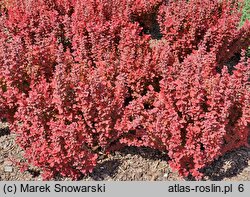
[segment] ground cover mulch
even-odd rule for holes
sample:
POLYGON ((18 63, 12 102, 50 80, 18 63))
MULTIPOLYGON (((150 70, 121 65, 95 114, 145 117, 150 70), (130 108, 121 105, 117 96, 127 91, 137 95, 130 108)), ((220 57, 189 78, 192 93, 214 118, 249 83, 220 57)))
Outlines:
MULTIPOLYGON (((169 159, 166 153, 162 153, 152 149, 144 147, 139 148, 135 147, 126 147, 109 155, 103 155, 98 162, 98 164, 92 173, 87 175, 83 176, 81 180, 92 181, 167 181, 194 180, 190 177, 184 179, 177 175, 179 174, 172 171, 168 164, 169 159)), ((19 167, 12 162, 13 160, 24 161, 22 149, 15 143, 15 135, 9 131, 7 124, 1 123, 0 126, 0 180, 5 181, 10 180, 15 181, 20 180, 24 181, 41 180, 41 172, 38 168, 32 167, 27 171, 21 173, 19 167)), ((213 180, 220 181, 218 180, 237 181, 250 181, 250 148, 243 147, 227 153, 202 170, 205 175, 204 180, 213 180)), ((56 177, 55 180, 71 180, 67 178, 56 177)))

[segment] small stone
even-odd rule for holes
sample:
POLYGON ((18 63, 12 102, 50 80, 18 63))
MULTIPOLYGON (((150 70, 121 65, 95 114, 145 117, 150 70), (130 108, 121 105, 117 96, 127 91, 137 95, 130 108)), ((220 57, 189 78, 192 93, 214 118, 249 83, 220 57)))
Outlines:
POLYGON ((12 172, 13 171, 13 167, 11 166, 5 166, 4 169, 5 172, 12 172))
POLYGON ((169 172, 166 173, 162 176, 168 178, 169 176, 169 172))

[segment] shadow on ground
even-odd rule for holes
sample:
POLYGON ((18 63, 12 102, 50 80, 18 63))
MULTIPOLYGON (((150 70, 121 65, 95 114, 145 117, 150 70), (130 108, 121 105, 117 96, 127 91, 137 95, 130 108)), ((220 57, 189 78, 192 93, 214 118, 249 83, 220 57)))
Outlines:
POLYGON ((106 177, 110 177, 112 178, 117 173, 119 168, 118 168, 121 163, 118 159, 113 159, 115 160, 111 160, 105 161, 97 165, 94 170, 89 176, 95 181, 104 181, 106 177))
MULTIPOLYGON (((229 179, 234 177, 242 173, 244 169, 248 167, 249 165, 248 163, 250 159, 250 149, 245 147, 238 149, 227 153, 221 157, 210 165, 202 170, 209 180, 214 181, 219 181, 225 179, 229 179)), ((250 174, 248 174, 248 179, 250 179, 250 174)))
POLYGON ((10 131, 8 127, 3 127, 5 128, 0 128, 0 137, 7 135, 11 134, 10 133, 10 131))

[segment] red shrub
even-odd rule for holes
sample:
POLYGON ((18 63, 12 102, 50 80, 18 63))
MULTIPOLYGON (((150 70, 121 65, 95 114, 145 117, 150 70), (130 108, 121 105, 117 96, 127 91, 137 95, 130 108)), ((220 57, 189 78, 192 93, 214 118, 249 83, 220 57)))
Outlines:
POLYGON ((186 176, 190 173, 197 178, 202 177, 198 170, 211 162, 219 156, 228 151, 248 144, 247 138, 248 138, 250 115, 249 100, 250 92, 248 79, 250 73, 249 62, 243 61, 236 66, 236 69, 231 76, 225 66, 220 74, 214 74, 214 66, 216 63, 216 57, 214 53, 207 53, 201 50, 188 56, 183 63, 178 63, 163 68, 164 77, 160 82, 160 93, 155 92, 152 86, 149 89, 148 93, 139 99, 135 100, 127 107, 126 112, 123 117, 122 125, 124 129, 130 130, 131 135, 124 137, 120 142, 138 146, 149 146, 161 150, 168 151, 168 155, 172 159, 170 163, 173 168, 179 171, 180 174, 186 176))
POLYGON ((158 149, 168 151, 171 159, 171 166, 185 176, 190 174, 199 179, 202 175, 199 170, 225 152, 247 144, 247 140, 249 133, 249 98, 250 94, 249 85, 249 60, 244 60, 244 54, 240 63, 236 67, 232 76, 224 64, 228 62, 233 55, 249 45, 250 29, 249 23, 239 30, 238 25, 240 15, 236 14, 236 7, 231 5, 228 1, 219 2, 215 1, 176 1, 162 6, 158 16, 161 27, 163 38, 154 49, 158 55, 157 69, 160 81, 159 87, 154 83, 148 84, 148 89, 142 97, 133 100, 126 109, 122 120, 119 126, 130 134, 121 138, 121 143, 138 146, 148 146, 158 149), (200 21, 198 13, 203 14, 200 21), (212 13, 215 9, 219 14, 212 13), (171 22, 171 26, 166 25, 171 22), (174 19, 166 18, 167 16, 174 19))
POLYGON ((250 29, 249 23, 238 29, 239 18, 237 1, 181 1, 141 0, 137 1, 123 0, 96 0, 92 1, 78 0, 39 0, 23 1, 11 0, 6 10, 0 7, 0 118, 7 118, 11 125, 11 130, 17 134, 17 142, 24 149, 27 162, 41 168, 45 179, 49 179, 57 175, 79 178, 82 173, 91 172, 95 165, 99 152, 109 152, 124 145, 147 146, 168 152, 171 159, 171 166, 185 176, 191 174, 197 178, 201 177, 199 170, 225 152, 246 144, 250 119, 249 102, 249 60, 241 59, 231 76, 224 65, 231 57, 249 45, 250 29), (146 29, 153 30, 156 14, 163 38, 152 47, 152 37, 143 33, 146 29))
POLYGON ((153 77, 153 65, 152 50, 148 42, 149 36, 139 36, 141 29, 137 23, 133 24, 124 10, 118 7, 124 5, 125 1, 117 2, 89 1, 13 1, 13 7, 8 12, 6 16, 2 16, 1 36, 1 71, 4 73, 2 77, 2 103, 16 113, 14 117, 9 117, 8 121, 13 122, 11 129, 17 133, 17 142, 25 151, 25 156, 29 163, 42 168, 44 178, 49 179, 57 174, 78 178, 81 174, 92 170, 96 162, 98 151, 109 151, 125 131, 115 129, 116 123, 122 118, 127 97, 131 96, 128 91, 130 89, 138 93, 142 92, 145 82, 153 77), (119 17, 114 14, 120 10, 119 17))
POLYGON ((250 32, 244 28, 249 29, 249 25, 245 24, 245 27, 239 30, 239 24, 241 17, 241 13, 239 10, 241 0, 237 1, 197 0, 192 0, 188 1, 184 0, 180 0, 176 1, 169 1, 169 3, 163 5, 159 8, 158 21, 160 25, 164 40, 171 45, 177 56, 180 61, 183 61, 185 57, 193 51, 198 49, 200 45, 205 45, 207 51, 214 51, 218 60, 218 63, 223 63, 243 48, 249 47, 249 42, 250 32))

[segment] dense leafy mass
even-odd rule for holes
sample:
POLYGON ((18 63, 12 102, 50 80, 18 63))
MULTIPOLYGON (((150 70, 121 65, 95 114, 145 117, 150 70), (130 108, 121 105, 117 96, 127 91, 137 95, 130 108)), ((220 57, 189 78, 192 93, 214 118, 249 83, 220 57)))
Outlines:
POLYGON ((250 20, 250 0, 245 0, 244 3, 243 9, 242 10, 242 14, 241 21, 240 25, 243 25, 244 24, 246 20, 250 20))
POLYGON ((250 23, 246 20, 240 28, 242 1, 214 0, 179 0, 175 1, 151 0, 8 0, 0 3, 0 119, 6 119, 10 124, 11 130, 17 134, 17 143, 23 148, 28 164, 41 167, 44 179, 50 179, 58 175, 78 179, 81 175, 92 171, 96 164, 100 152, 108 153, 124 146, 145 146, 167 152, 171 160, 169 164, 183 176, 192 175, 198 179, 202 178, 201 169, 227 151, 246 145, 250 129, 250 60, 244 52, 250 44, 250 23))

